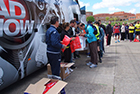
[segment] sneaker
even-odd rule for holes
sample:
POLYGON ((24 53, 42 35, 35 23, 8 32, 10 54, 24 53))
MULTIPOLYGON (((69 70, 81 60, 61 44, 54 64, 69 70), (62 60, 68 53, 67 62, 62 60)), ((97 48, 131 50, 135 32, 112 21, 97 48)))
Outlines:
POLYGON ((120 42, 119 39, 118 42, 120 42))
POLYGON ((90 68, 96 68, 98 66, 94 64, 92 64, 91 63, 90 68))
POLYGON ((88 58, 90 58, 89 54, 87 57, 88 58))
POLYGON ((70 72, 73 72, 73 69, 70 68, 70 70, 69 68, 70 72))
POLYGON ((89 66, 93 63, 90 62, 85 65, 89 66))
POLYGON ((117 43, 117 41, 114 42, 117 43))
POLYGON ((109 45, 105 46, 108 47, 109 47, 109 45))
POLYGON ((102 59, 100 59, 99 62, 102 63, 102 59))

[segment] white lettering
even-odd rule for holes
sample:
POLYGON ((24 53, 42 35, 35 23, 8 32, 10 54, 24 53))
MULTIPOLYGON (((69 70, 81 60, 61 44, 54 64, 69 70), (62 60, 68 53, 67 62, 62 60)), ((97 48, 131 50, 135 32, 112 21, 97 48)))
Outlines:
POLYGON ((21 32, 21 34, 25 34, 25 33, 28 26, 28 31, 26 31, 30 34, 31 34, 33 29, 34 21, 31 21, 31 23, 29 23, 29 20, 26 20, 24 28, 23 27, 23 20, 20 20, 21 32))
POLYGON ((17 2, 11 1, 9 1, 10 11, 11 18, 20 19, 21 19, 25 18, 26 14, 26 12, 24 6, 21 6, 23 5, 17 2), (21 14, 17 16, 16 14, 15 16, 15 10, 16 12, 15 7, 15 6, 19 7, 21 10, 21 14))
POLYGON ((17 20, 13 19, 10 19, 6 21, 4 25, 4 31, 6 35, 11 36, 16 36, 19 32, 19 22, 17 20), (12 22, 13 23, 16 25, 16 30, 14 32, 10 32, 9 27, 9 26, 12 22))
POLYGON ((27 21, 26 19, 25 24, 24 26, 23 20, 20 20, 20 22, 16 21, 18 20, 13 19, 9 19, 5 21, 5 24, 3 19, 0 19, 0 37, 3 37, 3 33, 4 33, 8 36, 15 36, 19 34, 20 31, 21 35, 27 34, 25 33, 31 34, 33 30, 34 23, 33 19, 30 23, 28 19, 27 21), (15 24, 15 31, 11 32, 9 28, 10 24, 13 24, 11 23, 15 24))
POLYGON ((3 21, 5 20, 1 19, 0 20, 0 37, 4 36, 3 35, 3 21))
POLYGON ((10 17, 9 16, 9 14, 4 2, 4 0, 0 0, 0 9, 1 7, 0 15, 4 16, 6 18, 10 17))

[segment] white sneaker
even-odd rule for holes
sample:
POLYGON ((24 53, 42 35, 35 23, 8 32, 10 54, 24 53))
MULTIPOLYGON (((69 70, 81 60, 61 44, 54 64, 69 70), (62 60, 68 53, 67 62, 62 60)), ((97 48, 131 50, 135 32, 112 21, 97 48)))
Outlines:
POLYGON ((85 64, 88 66, 92 64, 90 61, 89 63, 85 64))
POLYGON ((73 72, 73 69, 70 68, 70 70, 69 68, 70 72, 73 72))
POLYGON ((91 63, 90 68, 94 68, 98 66, 94 64, 92 64, 91 63))

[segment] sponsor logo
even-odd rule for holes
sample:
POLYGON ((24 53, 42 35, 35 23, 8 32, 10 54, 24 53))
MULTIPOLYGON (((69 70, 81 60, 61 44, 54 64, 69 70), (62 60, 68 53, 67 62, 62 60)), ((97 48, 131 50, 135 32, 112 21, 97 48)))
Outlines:
POLYGON ((0 0, 0 37, 3 37, 5 35, 11 37, 17 37, 22 36, 28 33, 29 34, 31 34, 33 30, 34 22, 35 21, 30 19, 30 14, 27 6, 25 2, 25 0, 0 0))

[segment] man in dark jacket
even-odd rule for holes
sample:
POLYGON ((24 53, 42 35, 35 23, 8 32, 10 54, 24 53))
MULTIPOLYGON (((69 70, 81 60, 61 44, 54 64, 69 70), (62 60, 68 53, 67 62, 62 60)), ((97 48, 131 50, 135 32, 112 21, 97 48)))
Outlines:
POLYGON ((107 40, 107 46, 109 46, 111 41, 111 37, 113 32, 111 25, 111 21, 109 21, 109 23, 106 28, 106 32, 107 40))
POLYGON ((47 30, 46 35, 47 50, 48 61, 50 62, 52 74, 53 75, 59 76, 60 74, 60 68, 61 56, 60 54, 61 48, 66 49, 66 46, 61 44, 60 36, 57 30, 56 29, 59 25, 59 20, 57 16, 53 16, 51 19, 50 24, 51 22, 51 25, 49 29, 47 30))

